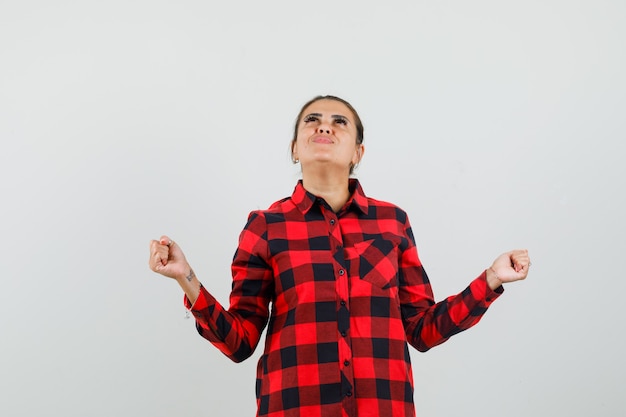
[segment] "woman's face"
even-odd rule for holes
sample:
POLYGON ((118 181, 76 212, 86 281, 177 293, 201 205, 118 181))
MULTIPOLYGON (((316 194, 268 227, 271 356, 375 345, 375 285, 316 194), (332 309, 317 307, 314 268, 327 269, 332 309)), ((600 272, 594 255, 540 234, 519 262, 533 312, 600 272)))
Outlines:
POLYGON ((363 145, 357 145, 356 140, 357 133, 353 115, 349 108, 339 101, 326 99, 322 99, 311 104, 305 109, 299 122, 297 136, 293 151, 293 157, 301 162, 303 171, 310 169, 344 168, 348 174, 351 167, 357 164, 361 159, 364 149, 363 145))

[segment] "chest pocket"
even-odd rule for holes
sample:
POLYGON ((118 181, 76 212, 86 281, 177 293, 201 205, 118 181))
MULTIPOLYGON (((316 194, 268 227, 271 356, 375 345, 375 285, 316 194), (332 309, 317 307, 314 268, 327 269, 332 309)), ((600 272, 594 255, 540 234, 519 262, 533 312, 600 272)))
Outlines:
POLYGON ((398 264, 398 254, 396 246, 392 241, 380 238, 373 239, 356 243, 353 247, 345 248, 350 262, 350 271, 351 275, 368 282, 380 288, 385 289, 397 286, 398 264))

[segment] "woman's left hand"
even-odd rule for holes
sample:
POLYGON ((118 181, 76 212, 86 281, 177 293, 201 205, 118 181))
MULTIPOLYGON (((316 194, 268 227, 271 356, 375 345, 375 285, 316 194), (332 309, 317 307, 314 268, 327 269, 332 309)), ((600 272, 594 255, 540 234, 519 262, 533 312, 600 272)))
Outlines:
POLYGON ((498 257, 487 271, 487 280, 491 288, 494 289, 498 287, 503 283, 512 282, 525 279, 527 277, 531 263, 528 252, 525 248, 521 250, 515 250, 504 253, 498 257))

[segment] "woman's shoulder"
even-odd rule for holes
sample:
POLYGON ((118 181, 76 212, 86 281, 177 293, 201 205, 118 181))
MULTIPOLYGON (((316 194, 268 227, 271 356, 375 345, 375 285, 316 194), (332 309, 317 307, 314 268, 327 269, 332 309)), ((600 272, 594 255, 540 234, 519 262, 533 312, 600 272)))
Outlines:
POLYGON ((285 197, 272 203, 268 208, 264 209, 256 209, 251 211, 248 216, 249 220, 259 218, 259 217, 263 219, 267 222, 272 223, 282 219, 284 222, 284 215, 295 207, 290 197, 285 197))
POLYGON ((407 215, 406 211, 397 205, 391 202, 374 198, 367 196, 368 206, 368 211, 374 212, 376 217, 393 217, 402 222, 403 222, 407 219, 407 215))
POLYGON ((399 206, 394 203, 384 200, 373 198, 369 196, 367 196, 368 203, 375 206, 380 207, 387 207, 401 209, 399 206))

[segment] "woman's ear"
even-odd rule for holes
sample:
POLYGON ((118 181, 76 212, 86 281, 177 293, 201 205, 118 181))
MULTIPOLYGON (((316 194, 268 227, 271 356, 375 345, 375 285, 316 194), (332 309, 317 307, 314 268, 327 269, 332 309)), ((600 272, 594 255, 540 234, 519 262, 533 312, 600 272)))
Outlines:
POLYGON ((294 141, 291 148, 292 161, 294 164, 299 162, 299 159, 297 153, 297 143, 294 141))
POLYGON ((358 144, 355 153, 355 155, 352 162, 355 166, 360 163, 361 160, 365 151, 365 148, 363 144, 358 144))

